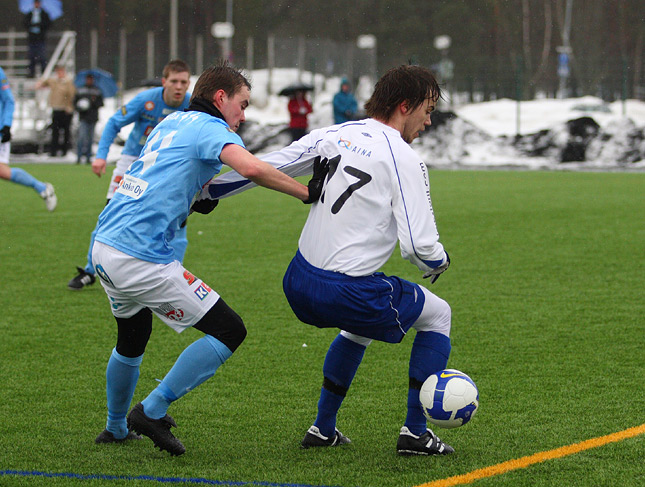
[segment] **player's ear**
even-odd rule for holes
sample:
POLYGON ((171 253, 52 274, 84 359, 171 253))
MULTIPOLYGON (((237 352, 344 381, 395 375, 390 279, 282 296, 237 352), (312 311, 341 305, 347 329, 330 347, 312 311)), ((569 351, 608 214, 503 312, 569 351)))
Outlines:
POLYGON ((223 89, 219 89, 214 93, 212 101, 217 108, 220 109, 223 105, 227 96, 225 91, 223 89))
POLYGON ((400 103, 399 108, 402 114, 404 114, 404 115, 408 113, 410 109, 410 105, 408 101, 407 100, 400 103))

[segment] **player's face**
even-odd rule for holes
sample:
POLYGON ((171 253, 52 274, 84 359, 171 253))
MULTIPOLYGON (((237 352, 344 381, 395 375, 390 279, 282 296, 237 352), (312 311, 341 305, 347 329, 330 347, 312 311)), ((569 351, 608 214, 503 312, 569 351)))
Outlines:
POLYGON ((410 143, 419 136, 420 132, 431 125, 430 115, 434 110, 436 105, 436 101, 428 98, 418 107, 415 110, 408 112, 402 133, 402 138, 408 143, 410 143))
POLYGON ((250 91, 248 87, 244 86, 231 97, 227 95, 223 91, 216 96, 216 100, 218 101, 217 106, 229 126, 233 131, 237 132, 240 126, 245 120, 245 109, 248 107, 250 98, 250 91))
POLYGON ((190 76, 188 72, 172 72, 172 70, 167 78, 162 78, 162 85, 164 89, 163 94, 163 98, 165 103, 170 106, 177 107, 183 103, 186 93, 190 85, 190 76))

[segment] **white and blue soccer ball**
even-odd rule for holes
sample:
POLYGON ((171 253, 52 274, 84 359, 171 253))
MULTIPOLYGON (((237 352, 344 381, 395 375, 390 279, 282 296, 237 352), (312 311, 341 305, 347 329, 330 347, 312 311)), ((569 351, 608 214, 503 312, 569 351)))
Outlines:
POLYGON ((472 379, 461 371, 453 369, 445 369, 429 376, 420 389, 420 400, 424 414, 430 423, 443 428, 454 428, 462 426, 471 420, 478 408, 479 402, 479 395, 477 387, 472 379))

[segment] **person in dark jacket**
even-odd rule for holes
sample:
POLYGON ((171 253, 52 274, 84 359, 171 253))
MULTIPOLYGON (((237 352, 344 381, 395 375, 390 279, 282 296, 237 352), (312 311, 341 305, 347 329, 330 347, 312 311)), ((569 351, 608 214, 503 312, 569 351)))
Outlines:
POLYGON ((86 157, 86 163, 90 163, 92 156, 92 145, 94 137, 95 126, 98 120, 98 116, 99 108, 103 106, 103 98, 101 90, 94 84, 95 80, 93 74, 87 74, 85 80, 85 85, 77 89, 74 101, 75 110, 78 112, 79 118, 77 153, 77 164, 81 163, 83 157, 86 157))
POLYGON ((40 65, 40 74, 44 73, 47 62, 46 55, 46 33, 50 26, 51 22, 50 18, 46 11, 42 8, 40 0, 34 0, 33 9, 25 15, 23 22, 28 34, 28 52, 30 64, 29 65, 29 75, 32 79, 36 77, 36 65, 40 65))

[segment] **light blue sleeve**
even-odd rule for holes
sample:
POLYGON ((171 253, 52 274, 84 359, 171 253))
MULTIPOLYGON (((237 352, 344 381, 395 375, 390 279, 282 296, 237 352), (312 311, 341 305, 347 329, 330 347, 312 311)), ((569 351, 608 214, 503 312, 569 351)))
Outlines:
POLYGON ((147 92, 142 92, 135 96, 132 100, 122 107, 110 118, 106 124, 100 139, 97 151, 96 158, 106 159, 111 145, 121 129, 122 128, 138 120, 144 107, 145 102, 148 97, 147 92))
POLYGON ((0 128, 7 126, 11 127, 12 123, 15 104, 8 80, 2 68, 0 68, 0 128))

